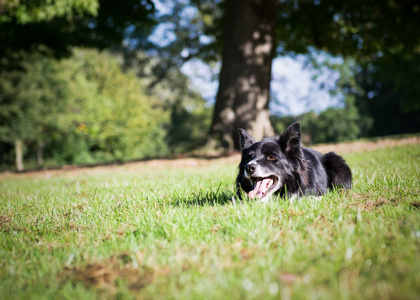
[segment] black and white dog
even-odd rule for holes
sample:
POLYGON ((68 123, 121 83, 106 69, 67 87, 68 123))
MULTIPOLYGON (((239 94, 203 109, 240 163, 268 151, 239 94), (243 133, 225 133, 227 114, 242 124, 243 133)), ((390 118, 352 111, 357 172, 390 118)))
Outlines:
POLYGON ((240 141, 242 152, 242 157, 239 167, 239 172, 236 181, 238 195, 241 199, 241 189, 252 199, 257 198, 265 202, 274 194, 284 197, 291 198, 308 195, 313 196, 323 195, 329 188, 340 187, 347 189, 351 189, 352 176, 351 171, 344 159, 333 152, 325 154, 301 146, 301 132, 299 123, 293 123, 279 137, 267 138, 258 142, 243 129, 239 129, 240 141))

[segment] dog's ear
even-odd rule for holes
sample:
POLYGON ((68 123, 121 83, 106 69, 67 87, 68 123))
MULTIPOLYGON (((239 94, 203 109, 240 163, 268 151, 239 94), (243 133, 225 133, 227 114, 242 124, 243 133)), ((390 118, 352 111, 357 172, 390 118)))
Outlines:
POLYGON ((240 140, 241 150, 249 147, 256 142, 254 138, 243 129, 241 128, 239 128, 238 131, 240 138, 240 140))
POLYGON ((281 148, 287 153, 293 153, 296 151, 300 150, 301 146, 301 131, 300 124, 298 123, 293 123, 287 128, 285 132, 283 132, 280 136, 280 140, 279 140, 281 148))

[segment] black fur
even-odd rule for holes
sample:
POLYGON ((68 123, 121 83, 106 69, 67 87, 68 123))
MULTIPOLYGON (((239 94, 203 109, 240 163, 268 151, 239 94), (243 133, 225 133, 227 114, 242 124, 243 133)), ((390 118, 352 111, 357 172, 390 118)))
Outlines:
POLYGON ((248 194, 253 190, 257 182, 267 179, 273 184, 261 193, 259 197, 266 201, 273 194, 290 197, 295 196, 311 195, 318 196, 326 193, 328 189, 338 187, 350 189, 352 178, 351 170, 342 157, 332 152, 324 154, 309 148, 301 147, 301 132, 299 123, 294 123, 283 133, 279 137, 271 138, 267 138, 262 141, 258 142, 243 129, 239 129, 240 141, 242 149, 242 157, 239 167, 239 172, 236 181, 238 196, 241 197, 241 190, 248 194))

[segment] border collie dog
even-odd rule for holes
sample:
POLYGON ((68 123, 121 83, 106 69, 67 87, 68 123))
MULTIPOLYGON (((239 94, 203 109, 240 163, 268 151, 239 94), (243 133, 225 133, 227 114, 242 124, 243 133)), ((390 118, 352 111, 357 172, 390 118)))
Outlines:
POLYGON ((325 154, 301 146, 301 131, 299 123, 293 123, 279 137, 267 138, 258 142, 243 129, 239 128, 240 142, 242 150, 242 157, 236 182, 238 198, 244 191, 250 199, 256 198, 266 203, 273 194, 290 199, 303 196, 319 196, 336 187, 350 189, 352 180, 351 170, 342 157, 332 152, 325 154))

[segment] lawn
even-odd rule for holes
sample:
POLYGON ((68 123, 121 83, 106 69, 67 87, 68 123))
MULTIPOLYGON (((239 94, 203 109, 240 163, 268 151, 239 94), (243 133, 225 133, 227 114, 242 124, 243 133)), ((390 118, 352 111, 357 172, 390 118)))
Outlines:
POLYGON ((344 156, 353 171, 354 182, 352 191, 333 191, 318 201, 309 198, 290 202, 275 197, 266 206, 257 202, 233 203, 235 177, 239 160, 238 156, 211 160, 152 161, 104 167, 48 171, 20 174, 0 173, 0 299, 91 299, 95 298, 150 299, 420 299, 420 143, 362 151, 347 152, 344 156))

